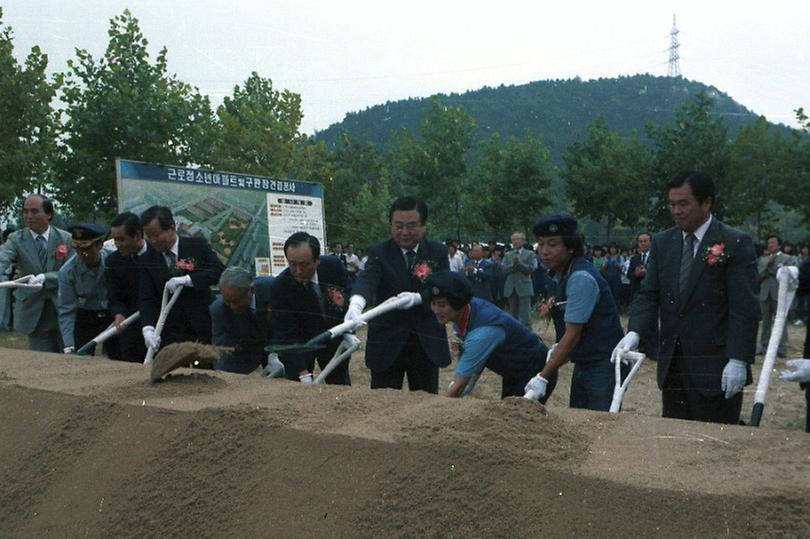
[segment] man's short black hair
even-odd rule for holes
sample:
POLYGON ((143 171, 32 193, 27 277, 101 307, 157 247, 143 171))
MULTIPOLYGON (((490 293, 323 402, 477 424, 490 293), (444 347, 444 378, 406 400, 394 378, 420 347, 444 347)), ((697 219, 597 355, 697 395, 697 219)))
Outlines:
POLYGON ((157 219, 162 230, 169 230, 175 223, 172 212, 168 207, 155 205, 149 208, 142 213, 140 219, 141 226, 145 227, 154 220, 157 219))
POLYGON ((766 237, 766 242, 770 240, 772 238, 776 238, 778 245, 782 247, 783 243, 781 239, 778 235, 774 234, 771 234, 766 237))
POLYGON ((126 236, 133 237, 137 234, 143 235, 141 223, 137 215, 131 212, 124 212, 115 216, 112 221, 110 227, 119 227, 123 225, 126 236))
POLYGON ((713 207, 716 194, 716 187, 712 178, 703 172, 690 170, 686 170, 675 174, 668 182, 666 186, 667 193, 672 189, 681 187, 685 184, 689 185, 693 194, 699 203, 703 204, 708 198, 712 198, 710 207, 713 207))
POLYGON ((320 255, 320 242, 315 236, 303 231, 293 233, 285 242, 283 249, 286 257, 289 246, 290 247, 296 247, 303 244, 309 245, 313 255, 313 260, 317 260, 320 255))
POLYGON ((419 212, 420 224, 424 226, 427 222, 428 216, 428 209, 426 204, 420 200, 410 196, 405 196, 396 199, 392 204, 389 213, 389 224, 392 220, 393 214, 396 211, 410 211, 415 210, 419 212))
POLYGON ((49 216, 49 220, 53 219, 54 213, 54 206, 52 201, 46 196, 38 193, 34 193, 27 196, 24 200, 27 200, 34 197, 38 197, 41 201, 43 212, 49 216))

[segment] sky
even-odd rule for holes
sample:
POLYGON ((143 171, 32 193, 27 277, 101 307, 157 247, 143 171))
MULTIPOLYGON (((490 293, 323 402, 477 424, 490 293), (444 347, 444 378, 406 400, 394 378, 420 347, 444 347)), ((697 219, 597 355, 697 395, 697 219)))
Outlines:
POLYGON ((4 25, 14 27, 15 54, 22 59, 35 44, 48 54, 50 71, 65 71, 67 59, 75 58, 75 48, 82 48, 101 58, 108 42, 109 19, 129 8, 137 18, 155 56, 163 45, 168 49, 169 72, 208 95, 215 107, 254 71, 271 79, 276 90, 287 89, 301 94, 304 117, 301 130, 309 135, 343 119, 346 114, 389 101, 549 79, 614 77, 642 73, 666 76, 673 14, 677 19, 681 73, 684 77, 715 86, 752 111, 778 123, 795 125, 794 108, 810 109, 810 2, 793 0, 679 1, 487 1, 245 0, 0 0, 4 25))

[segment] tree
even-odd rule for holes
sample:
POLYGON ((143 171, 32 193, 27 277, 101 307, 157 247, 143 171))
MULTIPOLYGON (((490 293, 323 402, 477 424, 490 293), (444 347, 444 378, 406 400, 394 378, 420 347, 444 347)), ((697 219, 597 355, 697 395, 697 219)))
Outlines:
POLYGON ((468 167, 467 156, 474 136, 475 122, 461 107, 444 107, 437 97, 433 97, 420 125, 420 138, 412 137, 405 129, 394 138, 394 165, 399 183, 397 191, 414 195, 424 200, 430 208, 432 226, 441 232, 460 236, 468 167))
POLYGON ((564 166, 560 175, 566 182, 566 192, 578 217, 587 217, 606 222, 606 234, 609 242, 611 230, 619 223, 633 228, 640 223, 645 212, 640 209, 649 207, 651 194, 648 184, 652 157, 634 132, 626 143, 616 131, 610 131, 604 118, 600 116, 593 124, 589 125, 585 140, 577 140, 568 147, 563 155, 564 166))
MULTIPOLYGON (((687 101, 673 111, 673 122, 659 127, 648 124, 646 132, 655 145, 653 168, 649 188, 651 193, 658 193, 650 217, 653 224, 662 227, 670 225, 671 221, 667 208, 663 187, 667 180, 675 174, 683 170, 700 170, 713 178, 721 195, 726 191, 726 183, 729 160, 729 148, 726 128, 721 116, 714 117, 711 112, 713 100, 703 92, 699 92, 693 101, 687 101)), ((724 212, 722 195, 715 202, 713 212, 721 218, 724 212)))
POLYGON ((295 147, 304 141, 298 131, 302 118, 300 95, 287 90, 280 92, 273 89, 272 81, 253 72, 242 87, 235 86, 232 97, 226 97, 217 110, 218 124, 218 136, 214 146, 212 162, 216 168, 266 176, 287 177, 292 167, 295 147))
POLYGON ((764 236, 763 224, 773 220, 765 215, 769 201, 774 199, 776 194, 784 190, 792 175, 788 153, 790 149, 789 142, 783 138, 779 132, 774 130, 764 117, 760 117, 755 124, 744 126, 730 146, 729 159, 728 185, 733 184, 733 188, 726 191, 723 197, 727 219, 734 224, 740 224, 749 219, 753 219, 758 238, 764 236))
POLYGON ((548 150, 540 140, 526 133, 523 141, 511 136, 505 145, 501 140, 500 135, 496 133, 482 145, 482 151, 476 167, 471 188, 475 201, 472 205, 475 209, 474 216, 481 217, 488 226, 488 230, 478 230, 501 237, 506 237, 516 230, 523 230, 535 220, 551 203, 550 188, 552 177, 552 170, 548 150))
POLYGON ((116 210, 116 179, 114 161, 115 157, 171 164, 205 164, 209 158, 213 119, 208 98, 200 95, 197 89, 167 74, 167 49, 161 49, 154 63, 150 63, 147 42, 139 28, 138 20, 126 9, 122 14, 111 19, 108 33, 110 40, 103 59, 96 60, 85 50, 77 49, 75 60, 69 61, 62 94, 67 120, 64 126, 57 189, 62 201, 70 207, 78 218, 96 219, 109 218, 116 210))
POLYGON ((47 56, 40 51, 39 47, 33 46, 22 67, 13 55, 13 29, 2 25, 2 11, 0 7, 0 119, 0 168, 3 172, 3 179, 0 183, 0 209, 9 209, 22 195, 31 190, 42 191, 51 181, 50 173, 54 154, 58 116, 50 106, 59 84, 58 79, 49 82, 46 74, 47 56))

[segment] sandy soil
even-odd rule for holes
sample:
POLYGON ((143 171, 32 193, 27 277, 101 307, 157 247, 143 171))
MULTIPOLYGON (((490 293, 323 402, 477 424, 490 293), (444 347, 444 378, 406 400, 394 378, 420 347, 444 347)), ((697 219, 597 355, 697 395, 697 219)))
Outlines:
MULTIPOLYGON (((421 393, 368 390, 360 353, 352 360, 354 387, 306 386, 286 381, 187 369, 174 371, 161 382, 150 384, 147 366, 0 348, 0 536, 180 537, 263 536, 293 537, 488 536, 810 536, 810 435, 803 433, 803 398, 796 385, 773 381, 763 427, 726 426, 661 419, 653 365, 646 366, 629 392, 624 413, 616 415, 567 409, 568 367, 547 407, 521 399, 497 400, 498 376, 485 376, 472 398, 453 400, 421 393)), ((797 351, 798 333, 791 333, 791 350, 797 351)), ((450 369, 442 372, 443 384, 450 379, 450 369)), ((744 410, 751 410, 749 391, 744 410)))

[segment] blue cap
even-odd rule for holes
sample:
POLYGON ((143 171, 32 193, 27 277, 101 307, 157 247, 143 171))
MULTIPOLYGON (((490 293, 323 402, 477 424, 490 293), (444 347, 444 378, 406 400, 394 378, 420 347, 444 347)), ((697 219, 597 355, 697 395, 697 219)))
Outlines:
POLYGON ((106 228, 100 226, 92 223, 81 223, 68 228, 72 237, 72 243, 74 247, 87 247, 105 236, 107 232, 106 228))
POLYGON ((455 307, 469 303, 473 295, 471 286, 469 280, 460 273, 452 271, 440 271, 431 274, 427 279, 425 285, 426 285, 427 299, 429 300, 435 297, 439 297, 447 299, 449 303, 455 307))
POLYGON ((556 214, 550 216, 544 217, 538 220, 534 225, 532 230, 536 237, 558 236, 572 236, 576 234, 577 230, 577 221, 571 216, 567 214, 556 214))

